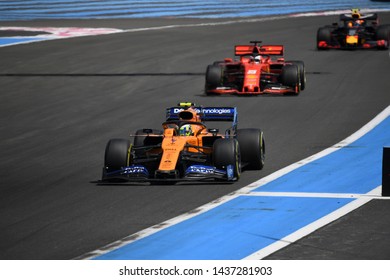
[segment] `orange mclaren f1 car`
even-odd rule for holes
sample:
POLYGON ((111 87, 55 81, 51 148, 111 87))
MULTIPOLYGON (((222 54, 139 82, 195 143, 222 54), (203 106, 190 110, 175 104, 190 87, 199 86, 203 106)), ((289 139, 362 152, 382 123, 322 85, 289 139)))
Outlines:
POLYGON ((389 48, 390 40, 390 25, 379 25, 378 15, 376 13, 366 14, 361 14, 359 9, 352 9, 350 14, 340 14, 340 22, 343 24, 334 23, 330 25, 319 28, 317 32, 317 50, 336 49, 371 49, 375 48, 384 50, 389 48))
POLYGON ((258 95, 265 94, 298 94, 305 88, 306 80, 305 67, 303 61, 285 61, 284 56, 284 47, 281 45, 258 45, 262 41, 250 41, 251 45, 235 45, 235 55, 240 59, 226 58, 222 61, 217 61, 207 67, 205 81, 205 91, 207 95, 216 94, 258 95))
POLYGON ((263 133, 260 129, 251 128, 243 129, 237 129, 237 109, 233 107, 198 107, 191 103, 180 103, 175 107, 166 108, 166 121, 162 123, 162 130, 152 129, 140 129, 132 136, 135 140, 123 139, 112 139, 106 144, 104 164, 101 182, 142 182, 173 183, 180 181, 206 180, 235 182, 239 177, 243 168, 258 170, 263 169, 265 158, 265 145, 263 133), (209 121, 218 122, 229 122, 228 128, 221 134, 217 128, 207 128, 205 122, 209 121))

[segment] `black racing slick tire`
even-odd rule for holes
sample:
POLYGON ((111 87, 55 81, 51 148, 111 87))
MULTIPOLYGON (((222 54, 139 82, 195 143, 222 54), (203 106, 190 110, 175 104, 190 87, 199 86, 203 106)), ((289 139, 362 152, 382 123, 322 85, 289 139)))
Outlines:
POLYGON ((323 28, 319 28, 317 32, 317 49, 319 50, 323 50, 327 48, 323 48, 319 47, 319 43, 320 41, 324 41, 328 44, 332 43, 331 42, 331 29, 326 27, 321 27, 323 28))
POLYGON ((130 162, 130 149, 131 145, 129 140, 123 139, 112 139, 106 144, 104 163, 106 170, 119 170, 123 167, 129 166, 130 162))
POLYGON ((243 168, 251 170, 259 170, 263 169, 265 162, 265 141, 263 133, 260 129, 248 128, 250 129, 237 129, 237 139, 239 143, 240 148, 241 158, 243 168))
POLYGON ((213 62, 214 67, 215 66, 218 66, 223 63, 225 62, 223 61, 217 61, 213 62))
POLYGON ((205 86, 206 94, 210 94, 209 93, 208 91, 216 88, 222 85, 222 67, 221 67, 217 65, 208 65, 205 76, 205 86))
POLYGON ((379 40, 385 40, 386 44, 386 45, 382 47, 378 47, 378 49, 386 50, 389 49, 390 39, 390 26, 384 25, 383 26, 379 26, 376 33, 376 39, 379 40))
POLYGON ((239 143, 236 139, 230 138, 232 139, 218 139, 214 142, 213 147, 213 160, 214 166, 218 169, 226 170, 228 165, 233 165, 233 176, 237 181, 241 174, 241 160, 239 143))
POLYGON ((297 93, 298 95, 300 90, 299 85, 299 73, 297 65, 289 64, 287 65, 285 65, 282 69, 281 77, 281 81, 284 86, 286 86, 290 87, 294 89, 298 88, 297 93))
POLYGON ((301 91, 305 89, 306 85, 306 76, 305 65, 303 61, 287 61, 290 63, 297 66, 298 68, 300 84, 300 89, 301 91))

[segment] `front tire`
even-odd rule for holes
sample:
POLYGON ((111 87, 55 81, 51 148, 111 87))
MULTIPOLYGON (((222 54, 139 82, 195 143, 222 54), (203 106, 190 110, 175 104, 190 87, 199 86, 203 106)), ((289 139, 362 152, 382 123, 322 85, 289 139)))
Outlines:
POLYGON ((306 85, 306 75, 305 66, 303 61, 289 61, 289 63, 293 63, 292 64, 297 66, 299 75, 300 85, 300 89, 301 91, 305 89, 306 85))
POLYGON ((317 49, 320 50, 325 50, 326 48, 319 47, 319 42, 321 41, 325 41, 328 45, 331 44, 331 30, 329 28, 323 27, 324 28, 319 28, 317 32, 317 49))
POLYGON ((289 64, 290 65, 285 65, 282 69, 281 77, 281 81, 283 85, 293 88, 295 91, 296 89, 296 94, 299 94, 300 89, 299 82, 299 74, 297 65, 289 64))
POLYGON ((389 49, 390 39, 390 27, 388 26, 379 26, 377 30, 377 34, 376 36, 377 40, 385 40, 386 44, 384 47, 377 48, 380 49, 385 50, 389 49))
POLYGON ((130 153, 131 145, 129 140, 123 139, 111 139, 106 145, 104 161, 104 166, 103 170, 102 179, 105 179, 106 173, 118 170, 122 168, 130 165, 130 153))
POLYGON ((236 139, 217 139, 213 145, 213 160, 214 166, 218 169, 226 170, 228 165, 233 165, 233 176, 238 180, 241 174, 241 160, 239 144, 236 139))
POLYGON ((214 89, 222 85, 222 67, 214 64, 215 65, 208 65, 206 72, 205 83, 206 84, 205 86, 206 94, 210 94, 209 91, 210 90, 214 89))
POLYGON ((246 164, 245 168, 252 170, 259 170, 263 169, 265 162, 265 142, 263 132, 259 129, 253 129, 237 129, 237 139, 239 143, 241 155, 241 161, 246 164))

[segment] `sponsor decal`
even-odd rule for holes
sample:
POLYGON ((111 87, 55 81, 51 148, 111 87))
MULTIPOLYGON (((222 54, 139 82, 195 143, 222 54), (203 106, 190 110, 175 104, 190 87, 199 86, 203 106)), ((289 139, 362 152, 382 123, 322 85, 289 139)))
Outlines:
POLYGON ((232 180, 234 178, 233 165, 228 165, 227 168, 227 174, 228 180, 232 180))
POLYGON ((187 174, 190 173, 207 174, 214 174, 214 168, 209 166, 198 165, 194 165, 187 168, 186 172, 187 174))
POLYGON ((232 109, 224 108, 207 108, 209 109, 204 109, 201 111, 205 114, 231 114, 233 110, 232 109))
MULTIPOLYGON (((181 112, 181 111, 185 111, 184 110, 183 108, 174 108, 173 111, 174 114, 177 114, 181 112)), ((198 113, 201 111, 198 109, 196 109, 196 112, 198 113)))
POLYGON ((133 166, 125 167, 123 170, 123 174, 144 174, 148 175, 149 173, 147 169, 143 166, 139 165, 135 165, 133 166))
POLYGON ((253 75, 257 73, 257 70, 249 70, 248 69, 247 74, 250 75, 252 74, 253 75))
MULTIPOLYGON (((227 108, 206 108, 202 109, 196 108, 195 109, 198 114, 200 113, 209 114, 217 114, 221 115, 224 114, 231 114, 235 111, 233 109, 227 108)), ((173 108, 173 114, 177 114, 184 110, 183 108, 173 108)))

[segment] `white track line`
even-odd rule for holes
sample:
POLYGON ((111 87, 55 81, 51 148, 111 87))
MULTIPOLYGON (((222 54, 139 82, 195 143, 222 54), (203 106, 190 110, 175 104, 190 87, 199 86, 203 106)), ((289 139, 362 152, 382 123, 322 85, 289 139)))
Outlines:
POLYGON ((266 247, 248 256, 243 260, 257 260, 262 259, 267 256, 287 246, 308 235, 318 229, 338 219, 356 209, 360 207, 373 199, 370 195, 371 193, 374 197, 380 191, 380 187, 378 187, 372 191, 368 193, 366 197, 362 196, 360 198, 353 201, 329 214, 302 228, 278 241, 277 241, 266 247))
POLYGON ((380 192, 382 186, 378 186, 375 190, 371 192, 366 194, 348 193, 319 193, 313 192, 315 193, 299 192, 253 192, 246 194, 242 194, 242 196, 253 196, 282 197, 292 197, 325 198, 347 198, 356 199, 360 198, 383 199, 390 199, 390 197, 382 197, 380 192))
MULTIPOLYGON (((242 23, 251 23, 278 20, 295 17, 324 16, 334 15, 351 12, 349 10, 334 10, 336 11, 318 12, 314 12, 283 15, 279 16, 251 18, 207 23, 190 24, 176 25, 171 25, 152 27, 125 29, 124 30, 111 28, 89 28, 67 27, 52 28, 44 27, 0 27, 1 30, 14 30, 16 29, 23 30, 21 29, 39 31, 37 30, 51 29, 52 34, 32 36, 29 38, 42 38, 39 40, 12 43, 4 45, 0 45, 0 47, 5 47, 17 45, 34 43, 51 40, 64 39, 76 37, 106 35, 116 33, 126 33, 151 31, 178 28, 199 27, 203 27, 227 25, 242 23), (58 31, 68 30, 71 29, 76 29, 88 31, 88 29, 92 33, 84 34, 79 34, 71 36, 58 36, 58 31), (93 32, 101 30, 108 31, 107 33, 93 34, 93 32)), ((385 12, 390 10, 386 10, 362 9, 362 12, 385 12)), ((25 36, 26 39, 28 36, 25 36)))
MULTIPOLYGON (((295 17, 304 17, 319 16, 323 16, 338 15, 344 13, 349 13, 351 10, 334 10, 336 11, 319 12, 315 12, 294 14, 282 15, 278 16, 262 17, 249 18, 232 20, 216 22, 202 23, 193 24, 173 25, 154 27, 143 28, 127 29, 122 32, 136 32, 158 30, 177 28, 198 27, 206 27, 213 26, 228 25, 242 23, 252 23, 270 21, 278 20, 295 17)), ((365 13, 370 12, 381 12, 390 11, 390 9, 386 10, 362 9, 361 11, 365 13)))
POLYGON ((320 152, 298 162, 290 165, 273 173, 268 176, 261 179, 249 185, 240 191, 247 192, 258 187, 266 184, 294 170, 304 165, 323 157, 336 151, 352 143, 363 136, 374 128, 385 119, 390 116, 390 106, 389 106, 379 114, 372 120, 356 132, 350 136, 338 143, 320 152))

